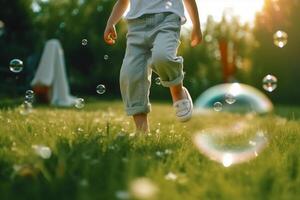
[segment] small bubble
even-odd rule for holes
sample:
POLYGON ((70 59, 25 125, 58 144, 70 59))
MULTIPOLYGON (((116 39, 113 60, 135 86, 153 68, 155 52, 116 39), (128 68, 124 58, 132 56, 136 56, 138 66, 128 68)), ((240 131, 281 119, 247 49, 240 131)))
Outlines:
POLYGON ((11 60, 9 65, 10 71, 15 72, 13 73, 18 73, 22 71, 23 69, 23 61, 22 61, 18 59, 15 59, 11 60))
POLYGON ((85 102, 83 98, 77 98, 75 102, 75 107, 79 109, 81 109, 85 106, 85 102))
POLYGON ((161 81, 160 77, 157 77, 155 80, 155 84, 157 85, 161 85, 161 81))
POLYGON ((277 78, 275 76, 268 74, 270 75, 268 75, 264 77, 262 83, 263 81, 263 87, 266 91, 271 92, 273 92, 277 87, 277 78))
POLYGON ((20 114, 23 115, 27 115, 31 113, 32 111, 32 103, 27 101, 24 101, 20 108, 20 114))
POLYGON ((214 110, 218 112, 222 110, 223 106, 224 105, 220 102, 215 102, 214 105, 214 110))
POLYGON ((209 41, 210 43, 213 39, 212 35, 208 34, 205 36, 205 41, 209 43, 209 41))
POLYGON ((282 48, 287 44, 288 40, 288 34, 286 32, 279 30, 276 32, 275 32, 273 36, 274 44, 280 48, 282 48))
POLYGON ((34 97, 34 92, 31 90, 27 90, 25 93, 25 98, 28 99, 33 99, 34 97))
POLYGON ((88 40, 87 39, 83 39, 82 41, 82 45, 85 46, 88 44, 88 40))
POLYGON ((101 84, 96 87, 96 92, 99 94, 104 94, 106 92, 106 88, 105 85, 101 84))
POLYGON ((230 105, 236 102, 235 96, 232 94, 231 93, 227 93, 226 95, 225 93, 225 99, 226 103, 230 104, 230 105))

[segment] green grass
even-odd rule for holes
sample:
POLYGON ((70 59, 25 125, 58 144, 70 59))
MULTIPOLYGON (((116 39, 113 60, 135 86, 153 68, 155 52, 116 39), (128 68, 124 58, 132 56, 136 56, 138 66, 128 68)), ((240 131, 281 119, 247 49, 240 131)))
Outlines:
POLYGON ((195 133, 208 128, 223 127, 246 118, 242 115, 224 114, 208 116, 196 116, 190 122, 182 124, 176 121, 171 106, 167 104, 154 103, 152 112, 150 116, 151 128, 151 134, 142 136, 133 136, 134 127, 130 118, 125 116, 121 102, 92 102, 87 104, 83 110, 71 109, 61 109, 45 107, 38 107, 29 115, 20 115, 18 108, 2 108, 0 112, 0 200, 7 200, 20 199, 24 200, 47 199, 103 199, 108 200, 117 199, 116 192, 121 191, 129 191, 130 183, 137 178, 145 177, 152 181, 158 189, 158 194, 151 199, 168 200, 186 200, 257 199, 298 199, 300 195, 300 120, 300 108, 280 106, 276 108, 275 114, 264 116, 257 116, 252 120, 247 134, 225 141, 227 145, 233 146, 248 138, 254 130, 262 129, 268 133, 268 146, 255 160, 225 168, 219 163, 210 160, 199 152, 193 143, 192 138, 195 133), (32 145, 45 145, 51 147, 52 153, 50 159, 43 159, 34 153, 32 145), (170 172, 176 174, 178 178, 174 181, 164 179, 165 175, 170 172))

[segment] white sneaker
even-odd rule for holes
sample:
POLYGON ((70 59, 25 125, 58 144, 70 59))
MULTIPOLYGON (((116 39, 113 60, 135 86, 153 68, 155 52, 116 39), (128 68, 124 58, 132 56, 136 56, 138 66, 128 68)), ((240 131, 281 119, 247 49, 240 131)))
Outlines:
POLYGON ((187 89, 184 86, 183 90, 184 89, 186 96, 186 98, 181 100, 176 101, 173 105, 175 109, 177 118, 181 122, 185 122, 191 119, 193 110, 193 103, 190 95, 187 89))

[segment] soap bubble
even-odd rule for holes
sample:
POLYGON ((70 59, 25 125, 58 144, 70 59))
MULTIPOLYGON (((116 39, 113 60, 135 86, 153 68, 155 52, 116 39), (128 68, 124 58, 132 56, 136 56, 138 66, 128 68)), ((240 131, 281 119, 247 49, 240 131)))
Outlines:
POLYGON ((160 77, 157 77, 155 80, 155 84, 157 85, 161 85, 161 81, 160 77))
POLYGON ((33 99, 34 97, 34 92, 31 90, 27 90, 25 93, 25 98, 28 99, 33 99))
POLYGON ((23 115, 27 115, 31 113, 32 111, 32 103, 29 101, 25 100, 21 106, 20 107, 20 114, 23 115))
POLYGON ((83 39, 82 41, 82 45, 85 46, 88 44, 88 40, 87 39, 83 39))
POLYGON ((81 109, 85 106, 85 102, 83 98, 77 98, 75 102, 75 107, 79 109, 81 109))
POLYGON ((226 93, 225 95, 225 99, 226 103, 231 104, 235 103, 236 101, 235 96, 234 95, 230 93, 226 93))
POLYGON ((9 65, 10 71, 15 72, 13 73, 18 73, 22 71, 23 69, 23 61, 22 61, 18 59, 15 59, 11 60, 9 65))
POLYGON ((260 130, 254 131, 253 130, 248 122, 242 120, 236 123, 245 123, 244 127, 236 128, 234 124, 232 127, 219 127, 212 129, 208 129, 203 131, 196 134, 194 138, 194 142, 199 151, 212 160, 221 163, 225 167, 229 167, 235 164, 246 162, 255 158, 264 150, 268 142, 268 138, 266 137, 264 132, 260 130), (243 135, 243 137, 240 136, 243 135), (249 142, 246 141, 249 140, 249 142))
POLYGON ((280 48, 282 48, 287 44, 288 40, 288 34, 286 32, 279 30, 276 32, 275 32, 273 36, 274 44, 280 48))
POLYGON ((275 76, 268 74, 270 75, 268 75, 264 77, 262 83, 263 81, 263 87, 266 91, 270 92, 274 91, 277 87, 277 78, 275 76))
POLYGON ((216 104, 217 108, 221 107, 222 112, 237 113, 250 113, 255 112, 261 114, 269 113, 273 108, 273 104, 266 95, 259 90, 251 86, 245 84, 237 83, 229 83, 225 84, 222 84, 214 86, 203 92, 201 94, 195 101, 194 105, 195 113, 200 114, 204 114, 215 113, 214 104, 218 102, 220 103, 216 104))
POLYGON ((96 87, 96 92, 99 94, 104 94, 106 92, 106 88, 105 85, 101 84, 96 87))
POLYGON ((214 110, 218 112, 222 110, 223 106, 224 105, 220 102, 215 102, 214 105, 214 110))
POLYGON ((249 161, 257 157, 263 150, 267 146, 268 140, 266 136, 265 124, 269 119, 260 114, 268 113, 273 110, 273 105, 266 95, 257 89, 245 84, 237 83, 215 85, 204 92, 203 92, 195 102, 195 106, 194 119, 199 121, 198 129, 193 140, 199 151, 210 159, 219 163, 224 167, 229 167, 233 165, 249 161), (208 121, 208 123, 200 123, 204 115, 208 121))

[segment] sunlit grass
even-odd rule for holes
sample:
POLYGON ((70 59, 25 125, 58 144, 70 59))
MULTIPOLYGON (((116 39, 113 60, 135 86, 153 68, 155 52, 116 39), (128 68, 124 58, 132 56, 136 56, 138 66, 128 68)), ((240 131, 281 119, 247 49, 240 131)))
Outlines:
MULTIPOLYGON (((154 103, 152 112, 150 116, 151 128, 151 133, 147 135, 135 135, 131 118, 125 116, 121 102, 87 102, 86 108, 79 110, 74 108, 68 109, 62 109, 43 107, 37 107, 30 115, 21 115, 17 108, 3 109, 0 113, 0 199, 121 199, 123 192, 130 194, 130 183, 137 178, 146 177, 158 188, 158 192, 152 199, 268 199, 296 199, 300 194, 299 162, 300 130, 299 116, 288 115, 293 112, 299 113, 300 108, 294 107, 293 109, 278 107, 279 113, 283 113, 288 119, 275 115, 254 117, 255 125, 248 130, 256 130, 256 126, 266 131, 269 139, 267 148, 255 159, 249 162, 227 168, 216 162, 210 160, 201 154, 194 145, 192 139, 195 133, 209 128, 226 126, 244 118, 244 116, 227 114, 210 116, 195 116, 191 122, 183 124, 176 121, 171 105, 154 103), (48 147, 53 151, 50 159, 43 159, 35 153, 31 145, 43 145, 48 147), (173 180, 166 179, 166 175, 171 172, 177 176, 173 180)), ((249 136, 238 136, 235 140, 242 140, 249 136)), ((231 141, 231 145, 235 145, 236 141, 231 141)))

